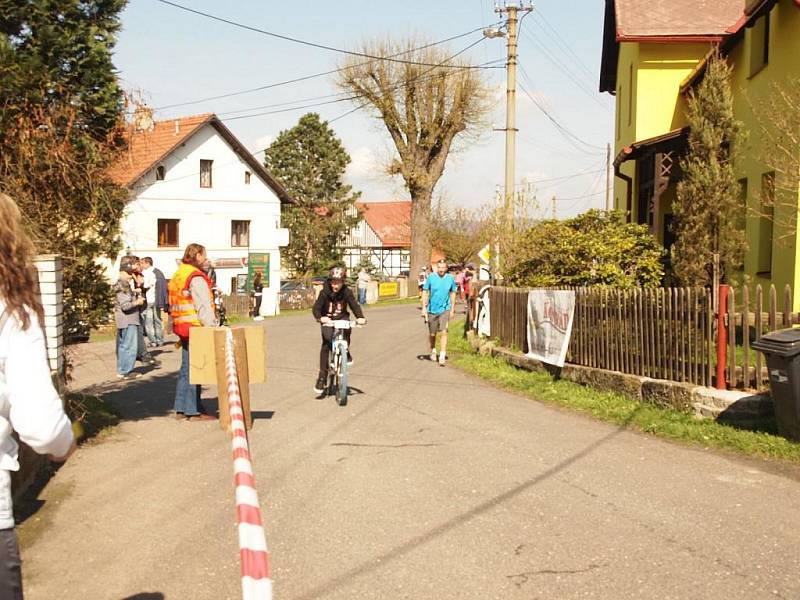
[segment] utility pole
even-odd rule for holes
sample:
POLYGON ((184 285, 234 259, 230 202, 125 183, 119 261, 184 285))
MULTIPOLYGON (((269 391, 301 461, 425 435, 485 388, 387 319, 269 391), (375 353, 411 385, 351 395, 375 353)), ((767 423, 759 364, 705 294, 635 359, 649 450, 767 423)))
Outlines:
POLYGON ((504 200, 505 224, 508 228, 513 226, 513 216, 510 210, 515 190, 515 161, 516 139, 516 78, 518 33, 517 29, 519 12, 529 12, 533 10, 532 5, 524 6, 514 2, 501 6, 496 6, 495 12, 502 15, 507 13, 507 105, 505 130, 506 134, 505 179, 504 200))
POLYGON ((610 209, 610 180, 611 158, 611 147, 610 143, 607 143, 606 170, 606 186, 605 205, 605 209, 607 213, 610 209))
POLYGON ((553 220, 557 220, 557 200, 555 195, 553 195, 551 200, 552 210, 552 218, 553 220))

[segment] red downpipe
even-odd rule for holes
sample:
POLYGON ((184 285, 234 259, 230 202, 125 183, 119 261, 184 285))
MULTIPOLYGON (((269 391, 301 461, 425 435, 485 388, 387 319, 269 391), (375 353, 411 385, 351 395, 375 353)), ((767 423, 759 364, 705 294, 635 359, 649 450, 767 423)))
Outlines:
POLYGON ((727 390, 726 372, 727 358, 728 330, 725 318, 728 311, 728 304, 729 286, 722 283, 719 287, 718 317, 717 340, 717 361, 716 388, 722 390, 727 390))

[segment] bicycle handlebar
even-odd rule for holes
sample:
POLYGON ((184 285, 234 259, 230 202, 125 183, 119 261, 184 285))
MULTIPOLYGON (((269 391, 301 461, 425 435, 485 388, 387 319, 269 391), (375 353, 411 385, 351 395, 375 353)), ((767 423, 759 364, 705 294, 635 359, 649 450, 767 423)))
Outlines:
POLYGON ((338 329, 345 329, 360 328, 364 326, 360 325, 356 322, 358 321, 341 320, 332 320, 326 323, 320 323, 324 327, 332 327, 338 329))

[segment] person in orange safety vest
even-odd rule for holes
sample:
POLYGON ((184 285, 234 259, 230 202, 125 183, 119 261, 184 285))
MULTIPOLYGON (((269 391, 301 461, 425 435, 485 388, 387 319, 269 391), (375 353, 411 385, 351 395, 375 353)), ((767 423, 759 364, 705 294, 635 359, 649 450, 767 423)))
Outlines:
POLYGON ((214 309, 212 289, 212 283, 200 268, 206 260, 206 250, 204 246, 192 243, 186 247, 181 264, 171 278, 168 287, 168 294, 173 331, 179 338, 182 351, 182 360, 177 383, 175 398, 175 409, 176 419, 197 421, 215 419, 206 413, 200 399, 200 386, 189 384, 189 332, 192 327, 214 327, 218 324, 214 309))

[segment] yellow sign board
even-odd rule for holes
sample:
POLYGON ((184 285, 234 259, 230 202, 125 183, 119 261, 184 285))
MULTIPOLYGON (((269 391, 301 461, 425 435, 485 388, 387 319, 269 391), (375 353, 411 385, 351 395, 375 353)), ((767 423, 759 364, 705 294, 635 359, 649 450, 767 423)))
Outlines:
POLYGON ((398 296, 399 294, 399 284, 396 282, 380 282, 379 285, 378 294, 381 298, 385 297, 398 296))

